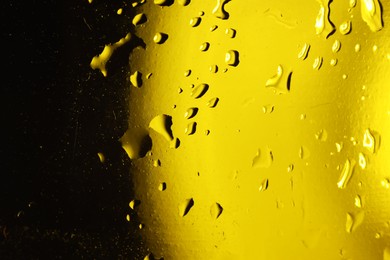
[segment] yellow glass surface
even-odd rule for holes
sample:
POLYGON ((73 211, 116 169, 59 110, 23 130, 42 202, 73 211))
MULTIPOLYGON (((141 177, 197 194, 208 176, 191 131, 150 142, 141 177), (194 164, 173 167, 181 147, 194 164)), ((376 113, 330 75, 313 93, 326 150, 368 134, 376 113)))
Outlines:
POLYGON ((107 56, 137 36, 145 42, 146 47, 137 47, 129 55, 128 84, 130 88, 128 129, 120 141, 132 161, 129 177, 134 182, 135 198, 140 204, 132 207, 143 227, 140 232, 151 253, 157 258, 174 259, 390 259, 390 26, 390 2, 373 0, 347 1, 305 0, 289 1, 226 0, 150 1, 133 4, 136 16, 128 22, 133 24, 135 35, 125 35, 115 43, 108 43, 100 58, 94 58, 91 67, 102 70, 102 77, 111 74, 105 67, 107 56))

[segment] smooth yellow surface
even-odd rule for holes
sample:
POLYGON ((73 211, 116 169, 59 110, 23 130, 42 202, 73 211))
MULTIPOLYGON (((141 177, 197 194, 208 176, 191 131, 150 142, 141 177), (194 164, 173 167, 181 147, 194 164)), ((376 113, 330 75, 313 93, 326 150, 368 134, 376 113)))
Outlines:
POLYGON ((136 48, 130 55, 130 76, 139 71, 142 75, 153 74, 138 88, 131 88, 129 129, 122 141, 132 160, 131 177, 134 183, 136 198, 142 202, 135 210, 144 228, 140 231, 154 256, 169 259, 389 259, 390 237, 390 29, 390 2, 373 0, 347 1, 291 1, 251 0, 213 1, 191 0, 189 4, 179 1, 170 6, 161 7, 150 1, 136 7, 136 12, 145 14, 147 21, 136 28, 136 35, 144 40, 147 48, 136 48), (146 157, 137 156, 139 129, 149 132, 153 145, 146 157), (157 32, 167 34, 169 38, 162 44, 155 44, 154 39, 157 32), (168 115, 172 124, 163 123, 168 115), (155 168, 155 160, 162 162, 155 168))

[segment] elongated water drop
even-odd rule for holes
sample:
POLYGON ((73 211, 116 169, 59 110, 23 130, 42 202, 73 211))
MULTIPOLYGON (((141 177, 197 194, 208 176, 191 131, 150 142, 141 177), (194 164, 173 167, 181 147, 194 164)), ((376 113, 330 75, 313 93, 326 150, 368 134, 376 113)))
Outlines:
POLYGON ((269 183, 268 179, 264 179, 261 183, 259 187, 259 191, 266 191, 268 188, 268 181, 269 183))
POLYGON ((188 119, 192 118, 197 114, 198 110, 198 108, 194 107, 187 109, 184 115, 184 118, 188 119))
POLYGON ((332 46, 332 52, 335 53, 336 53, 340 50, 341 46, 341 42, 339 40, 335 40, 335 41, 332 46))
POLYGON ((212 108, 216 107, 219 101, 219 98, 216 97, 211 99, 207 102, 207 106, 210 108, 212 108))
POLYGON ((137 26, 142 24, 146 22, 147 19, 145 14, 143 13, 139 13, 141 14, 138 14, 134 17, 132 21, 133 25, 137 26))
POLYGON ((182 202, 179 206, 179 215, 182 217, 186 216, 194 205, 194 201, 193 198, 189 198, 182 202))
POLYGON ((138 88, 142 86, 142 75, 139 71, 135 71, 130 77, 130 81, 131 83, 134 87, 138 87, 138 88))
POLYGON ((298 54, 298 58, 302 60, 305 60, 307 58, 310 48, 310 44, 305 43, 302 47, 299 53, 298 54))
POLYGON ((356 214, 348 213, 346 215, 346 229, 347 233, 351 233, 357 229, 362 223, 364 219, 365 215, 364 211, 362 211, 356 214))
POLYGON ((363 20, 369 27, 371 31, 375 32, 380 31, 383 27, 382 15, 382 11, 378 0, 361 0, 361 15, 363 20))
POLYGON ((190 95, 191 97, 196 98, 194 99, 200 98, 206 93, 209 87, 208 84, 203 83, 201 84, 200 84, 193 89, 190 95))
POLYGON ((261 149, 263 150, 258 149, 256 154, 252 161, 252 167, 255 168, 268 168, 270 167, 272 163, 274 158, 273 157, 272 151, 268 148, 261 149))
POLYGON ((197 122, 196 124, 196 122, 193 122, 189 123, 185 129, 185 134, 189 135, 193 135, 196 131, 197 122))
POLYGON ((315 26, 317 36, 321 34, 324 38, 328 38, 335 30, 335 28, 331 21, 330 22, 329 15, 330 11, 329 6, 331 0, 316 0, 318 1, 320 5, 320 9, 317 16, 315 26))
POLYGON ((205 42, 201 44, 199 48, 199 50, 203 52, 208 50, 210 46, 211 45, 207 42, 205 42))
POLYGON ((220 218, 218 217, 222 214, 223 210, 223 208, 219 203, 216 203, 212 204, 212 205, 210 209, 210 213, 212 218, 215 219, 220 218))
POLYGON ((316 57, 314 61, 312 66, 314 70, 319 70, 321 67, 323 62, 323 58, 321 56, 317 56, 319 57, 316 57))
POLYGON ((352 29, 352 25, 351 21, 348 20, 348 21, 343 22, 339 27, 340 33, 344 35, 346 35, 350 33, 352 29))
POLYGON ((190 21, 190 26, 192 27, 196 27, 200 24, 201 20, 201 18, 199 17, 193 17, 190 21))
POLYGON ((153 38, 153 41, 158 44, 162 44, 167 40, 168 36, 167 34, 158 32, 158 33, 155 34, 153 38))
POLYGON ((230 66, 237 66, 239 62, 239 53, 235 50, 229 50, 225 55, 225 62, 230 66))
POLYGON ((225 4, 229 2, 231 0, 217 0, 217 3, 215 7, 212 12, 213 15, 218 18, 223 19, 228 19, 229 15, 224 9, 225 4))
POLYGON ((236 34, 236 30, 231 28, 227 28, 225 31, 225 34, 230 38, 235 38, 236 34))
POLYGON ((363 153, 359 153, 359 166, 362 167, 360 168, 364 170, 365 169, 367 165, 367 161, 366 157, 363 153))
POLYGON ((363 147, 367 148, 366 149, 372 153, 376 153, 375 152, 377 148, 376 146, 376 142, 375 138, 370 129, 366 129, 365 134, 364 132, 363 143, 363 147))
POLYGON ((355 165, 355 161, 354 160, 350 161, 351 160, 347 159, 343 167, 337 183, 338 188, 343 189, 347 186, 353 174, 355 165))
POLYGON ((354 203, 357 208, 362 208, 363 205, 361 196, 360 195, 356 195, 355 197, 355 201, 354 203))

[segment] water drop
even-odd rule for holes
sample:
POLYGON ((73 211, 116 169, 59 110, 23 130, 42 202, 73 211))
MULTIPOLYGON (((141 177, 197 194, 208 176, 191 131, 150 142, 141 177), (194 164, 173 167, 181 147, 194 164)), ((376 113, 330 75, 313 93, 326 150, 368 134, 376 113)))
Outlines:
POLYGON ((255 168, 269 168, 274 160, 272 151, 268 148, 266 148, 261 150, 259 149, 258 149, 256 154, 252 161, 252 167, 255 168))
POLYGON ((123 148, 130 159, 135 159, 142 158, 146 156, 147 152, 151 150, 152 145, 152 141, 146 129, 140 128, 131 128, 129 127, 125 133, 120 139, 119 141, 121 142, 123 148))
POLYGON ((224 9, 224 5, 230 1, 231 0, 217 0, 217 3, 215 7, 212 12, 213 15, 218 18, 223 19, 228 19, 229 15, 224 9))
POLYGON ((352 25, 351 21, 346 21, 342 23, 339 27, 340 33, 344 35, 346 35, 350 33, 352 29, 352 25))
POLYGON ((204 83, 200 84, 193 89, 190 95, 191 97, 196 98, 194 99, 200 98, 206 93, 209 87, 209 85, 204 83))
POLYGON ((150 79, 153 74, 152 73, 148 73, 146 76, 146 79, 150 79))
POLYGON ((225 31, 225 34, 230 38, 235 38, 236 34, 236 30, 231 28, 227 28, 225 31))
POLYGON ((362 167, 360 168, 364 170, 365 169, 367 165, 367 161, 366 157, 363 153, 359 153, 359 166, 362 167))
POLYGON ((355 165, 355 161, 347 159, 343 167, 337 183, 338 188, 343 189, 347 186, 353 174, 355 165))
POLYGON ((355 50, 355 52, 359 52, 361 49, 361 45, 360 44, 356 44, 354 48, 355 50))
POLYGON ((386 178, 385 179, 381 181, 381 184, 384 188, 389 189, 390 187, 390 179, 386 178))
POLYGON ((185 113, 184 116, 185 119, 189 119, 194 117, 197 113, 198 112, 198 108, 194 107, 190 108, 188 108, 185 113))
POLYGON ((329 5, 332 0, 324 0, 325 2, 318 0, 320 4, 320 9, 317 16, 315 26, 317 36, 318 35, 322 34, 324 38, 328 38, 328 36, 332 34, 335 30, 334 26, 331 22, 329 18, 330 8, 329 10, 329 5))
POLYGON ((211 65, 209 69, 211 73, 217 73, 218 71, 218 66, 216 65, 211 65))
POLYGON ((139 71, 135 71, 130 77, 130 81, 131 83, 134 87, 138 87, 138 88, 142 86, 142 75, 139 71))
POLYGON ((259 191, 266 191, 268 189, 268 185, 269 183, 268 179, 264 179, 261 183, 259 187, 259 191))
POLYGON ((192 207, 194 206, 194 202, 193 198, 189 198, 191 199, 187 199, 179 205, 179 215, 182 217, 186 216, 189 212, 192 207))
POLYGON ((210 32, 216 31, 215 30, 219 27, 217 25, 214 25, 210 27, 210 32))
POLYGON ((153 41, 158 44, 162 44, 168 39, 168 35, 167 34, 158 32, 158 33, 155 34, 153 38, 153 41))
POLYGON ((193 122, 189 123, 185 129, 184 133, 188 135, 192 135, 196 132, 196 128, 197 124, 196 122, 193 122))
POLYGON ((375 138, 370 129, 366 129, 366 130, 364 134, 363 141, 363 147, 364 147, 370 152, 374 154, 377 148, 376 146, 376 142, 375 138))
POLYGON ((154 0, 154 4, 162 6, 165 5, 167 5, 168 1, 169 0, 154 0))
POLYGON ((355 215, 351 213, 347 213, 346 216, 346 229, 347 233, 350 233, 356 230, 362 223, 364 219, 365 215, 364 211, 361 211, 355 215))
POLYGON ((123 13, 123 9, 121 8, 120 7, 117 11, 117 14, 120 15, 123 13))
POLYGON ((210 133, 210 130, 205 130, 205 132, 204 132, 207 137, 210 133))
POLYGON ((266 114, 271 114, 274 110, 274 105, 269 104, 262 107, 262 109, 263 113, 266 114))
POLYGON ((141 14, 138 14, 134 17, 132 21, 133 25, 137 26, 142 24, 146 22, 147 19, 145 14, 143 13, 139 13, 141 14))
POLYGON ((186 70, 184 73, 185 78, 186 77, 190 76, 191 72, 191 70, 186 70))
POLYGON ((311 46, 309 44, 305 43, 302 48, 298 54, 298 58, 302 60, 305 60, 307 57, 311 46))
POLYGON ((319 57, 316 57, 314 61, 312 67, 314 68, 312 69, 319 70, 321 67, 323 62, 323 58, 321 56, 317 56, 319 57))
POLYGON ((129 202, 129 207, 134 210, 137 206, 139 206, 141 202, 139 201, 141 200, 136 200, 134 199, 129 202))
POLYGON ((369 27, 371 31, 375 32, 380 31, 383 27, 382 15, 382 11, 378 0, 362 0, 361 3, 361 15, 363 20, 369 27))
POLYGON ((306 159, 310 157, 310 152, 308 148, 304 146, 301 146, 299 150, 299 153, 298 154, 300 159, 306 159))
POLYGON ((348 77, 348 75, 347 74, 343 74, 342 77, 345 81, 348 77))
POLYGON ((204 44, 203 42, 199 48, 201 52, 202 51, 203 52, 208 50, 210 46, 211 45, 207 42, 204 42, 204 44))
POLYGON ((160 167, 161 165, 161 161, 158 159, 157 159, 153 161, 153 166, 156 167, 160 167))
POLYGON ((287 168, 287 172, 291 173, 294 169, 294 164, 290 164, 287 168))
POLYGON ((126 215, 126 219, 129 223, 131 220, 131 218, 129 214, 126 215))
POLYGON ((211 99, 207 102, 206 106, 207 105, 209 108, 213 108, 216 107, 219 101, 219 98, 215 97, 211 99))
POLYGON ((155 117, 150 121, 149 126, 152 129, 164 137, 166 140, 171 141, 173 140, 173 136, 171 128, 172 124, 172 117, 168 115, 162 114, 155 117))
POLYGON ((225 55, 225 62, 230 66, 237 66, 239 62, 239 53, 235 50, 229 50, 225 55))
POLYGON ((320 141, 325 142, 327 139, 327 135, 328 137, 327 131, 325 129, 321 129, 320 131, 315 134, 316 139, 320 141))
POLYGON ((357 208, 362 208, 362 197, 361 199, 360 195, 356 195, 355 197, 354 204, 357 208))
POLYGON ((190 26, 195 27, 196 27, 200 24, 201 20, 201 18, 199 17, 193 17, 190 21, 190 26))
POLYGON ((143 225, 142 223, 138 225, 138 226, 141 231, 144 227, 144 223, 143 225))
POLYGON ((349 0, 349 6, 350 8, 354 8, 356 5, 356 0, 349 0))
POLYGON ((105 157, 103 153, 99 152, 97 154, 100 162, 103 163, 105 162, 105 157))
POLYGON ((372 49, 374 53, 377 52, 378 48, 377 44, 376 46, 375 44, 372 48, 372 49))
POLYGON ((332 66, 336 66, 338 62, 338 60, 334 58, 335 59, 331 59, 330 61, 330 65, 332 66))
POLYGON ((332 46, 332 51, 333 53, 337 53, 341 48, 341 42, 339 40, 335 40, 335 41, 332 46))
POLYGON ((210 209, 210 213, 212 218, 215 219, 220 218, 218 217, 222 214, 223 210, 223 208, 219 203, 216 203, 212 204, 212 205, 210 209))
POLYGON ((343 148, 343 143, 341 142, 339 143, 334 144, 336 145, 337 152, 340 153, 343 148))
POLYGON ((159 184, 158 190, 161 191, 165 191, 167 186, 165 182, 163 182, 159 184))
POLYGON ((179 2, 177 3, 183 6, 186 6, 190 4, 190 0, 177 0, 179 2))

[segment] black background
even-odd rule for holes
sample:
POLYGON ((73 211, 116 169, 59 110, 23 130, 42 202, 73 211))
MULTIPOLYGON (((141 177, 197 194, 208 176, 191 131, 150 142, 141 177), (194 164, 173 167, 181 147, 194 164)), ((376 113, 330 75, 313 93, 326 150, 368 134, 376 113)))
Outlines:
POLYGON ((128 77, 128 53, 137 45, 143 45, 139 40, 118 50, 108 65, 109 76, 105 79, 100 72, 92 70, 89 65, 92 57, 100 53, 106 43, 114 43, 131 31, 132 10, 130 1, 108 1, 96 0, 90 5, 87 0, 71 1, 33 0, 1 3, 1 17, 1 76, 2 106, 1 113, 2 143, 0 148, 1 168, 0 195, 0 259, 143 259, 147 252, 139 236, 137 216, 127 205, 133 197, 130 168, 131 162, 122 149, 118 140, 127 129, 128 104, 126 98, 129 90, 128 77), (103 152, 107 158, 104 164, 99 161, 97 152, 103 152), (116 10, 122 6, 124 11, 123 15, 117 15, 116 10), (126 214, 130 214, 132 221, 126 222, 126 214))

